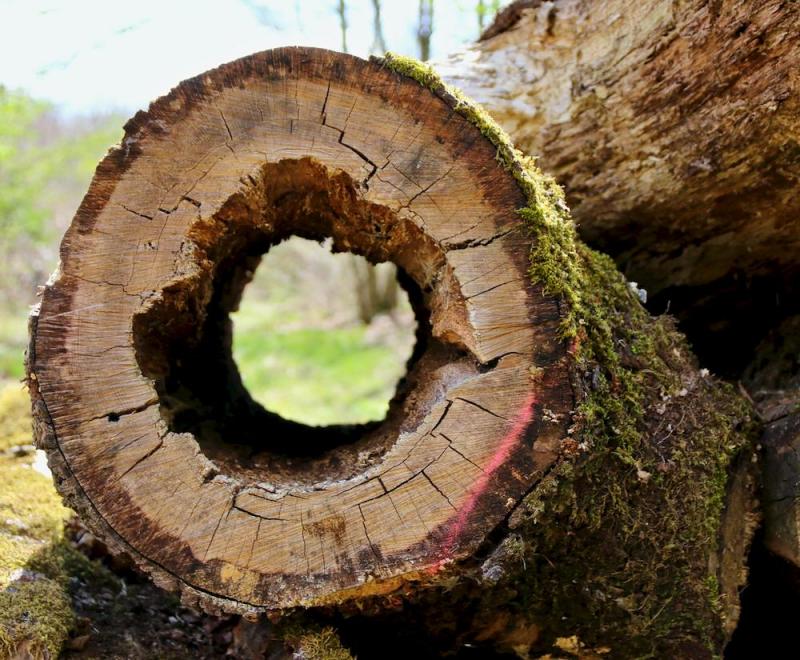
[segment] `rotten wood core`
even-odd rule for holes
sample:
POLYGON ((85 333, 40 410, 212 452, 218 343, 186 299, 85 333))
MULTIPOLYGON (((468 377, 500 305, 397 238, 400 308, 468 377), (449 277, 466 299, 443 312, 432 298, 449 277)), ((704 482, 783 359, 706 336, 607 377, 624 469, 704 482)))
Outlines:
POLYGON ((104 539, 127 552, 160 583, 207 607, 247 612, 335 601, 392 590, 405 580, 425 580, 479 548, 555 461, 574 403, 558 329, 562 312, 527 276, 530 238, 523 233, 516 211, 526 202, 516 182, 495 159, 495 147, 445 99, 373 62, 315 49, 277 49, 239 60, 183 83, 127 123, 124 141, 103 160, 61 247, 61 266, 44 291, 38 315, 34 315, 28 364, 39 445, 46 448, 60 491, 104 539), (261 257, 271 246, 292 235, 319 240, 330 237, 336 249, 398 264, 419 320, 417 347, 384 422, 354 427, 313 428, 284 420, 258 406, 244 389, 232 358, 230 316, 261 257))

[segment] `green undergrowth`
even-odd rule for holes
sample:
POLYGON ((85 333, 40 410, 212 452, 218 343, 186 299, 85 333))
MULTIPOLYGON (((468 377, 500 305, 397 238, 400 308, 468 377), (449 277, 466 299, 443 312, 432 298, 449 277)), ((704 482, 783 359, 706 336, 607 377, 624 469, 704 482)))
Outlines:
POLYGON ((63 506, 50 479, 32 468, 34 454, 31 448, 31 426, 28 394, 17 384, 0 389, 0 657, 10 657, 23 649, 32 658, 56 658, 75 621, 68 588, 70 576, 85 580, 114 582, 114 578, 96 563, 91 562, 64 538, 64 523, 71 512, 63 506))
POLYGON ((447 85, 425 63, 389 53, 381 62, 384 66, 412 78, 447 101, 497 147, 497 160, 514 176, 529 202, 518 212, 532 239, 530 274, 533 282, 564 303, 562 330, 572 361, 573 385, 577 400, 572 436, 565 445, 573 445, 511 518, 510 527, 517 532, 501 551, 525 568, 508 584, 486 592, 483 609, 488 612, 509 604, 541 626, 543 640, 577 634, 580 641, 593 647, 610 646, 617 657, 642 657, 674 652, 705 655, 719 651, 722 643, 723 606, 716 563, 729 471, 737 454, 748 444, 752 430, 750 408, 727 386, 698 370, 684 338, 667 318, 651 318, 611 259, 580 243, 560 186, 538 169, 534 161, 514 148, 508 136, 484 110, 447 85))

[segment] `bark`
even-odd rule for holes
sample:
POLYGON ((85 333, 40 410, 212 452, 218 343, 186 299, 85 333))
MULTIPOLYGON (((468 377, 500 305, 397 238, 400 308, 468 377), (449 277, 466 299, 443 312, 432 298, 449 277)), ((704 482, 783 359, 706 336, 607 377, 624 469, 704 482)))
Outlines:
POLYGON ((757 347, 756 357, 745 372, 742 382, 752 396, 758 412, 765 424, 760 444, 763 450, 761 479, 764 516, 763 543, 772 552, 800 568, 800 321, 800 315, 788 319, 770 333, 757 347))
POLYGON ((623 656, 651 652, 704 656, 720 651, 735 622, 752 512, 752 478, 746 446, 749 408, 735 395, 696 366, 683 340, 665 319, 652 320, 613 263, 578 242, 559 188, 518 153, 492 121, 418 63, 394 57, 370 62, 314 49, 278 49, 233 62, 183 83, 128 122, 122 144, 104 159, 61 246, 61 268, 44 289, 40 308, 32 317, 28 369, 38 445, 47 450, 57 487, 100 538, 127 554, 162 587, 181 591, 184 601, 253 617, 304 608, 321 624, 335 622, 361 658, 394 636, 400 648, 456 650, 466 643, 521 655, 565 645, 623 656), (286 421, 256 405, 243 387, 232 358, 230 318, 261 254, 288 235, 332 239, 335 248, 399 265, 419 322, 418 345, 386 419, 376 426, 312 428, 286 421))
POLYGON ((776 0, 761 2, 686 0, 677 3, 664 0, 591 2, 587 0, 513 2, 477 43, 436 66, 444 78, 484 105, 524 151, 529 153, 566 188, 568 201, 585 241, 612 255, 626 274, 651 292, 651 310, 676 314, 709 365, 724 374, 740 374, 766 331, 800 306, 800 278, 797 181, 800 174, 800 5, 776 0))

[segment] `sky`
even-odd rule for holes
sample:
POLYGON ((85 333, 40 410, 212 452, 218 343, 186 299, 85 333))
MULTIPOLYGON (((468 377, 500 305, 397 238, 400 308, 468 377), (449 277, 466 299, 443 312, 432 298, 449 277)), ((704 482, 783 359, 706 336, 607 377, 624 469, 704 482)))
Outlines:
MULTIPOLYGON (((93 114, 113 111, 131 114, 188 77, 250 53, 279 46, 304 45, 340 50, 342 45, 337 0, 6 0, 0 0, 0 84, 52 102, 65 115, 93 114)), ((430 57, 436 59, 475 39, 479 30, 475 0, 435 0, 430 57)), ((387 49, 419 57, 416 35, 419 5, 418 0, 384 0, 380 3, 387 49)), ((347 0, 346 5, 348 51, 366 58, 374 45, 373 0, 347 0)))

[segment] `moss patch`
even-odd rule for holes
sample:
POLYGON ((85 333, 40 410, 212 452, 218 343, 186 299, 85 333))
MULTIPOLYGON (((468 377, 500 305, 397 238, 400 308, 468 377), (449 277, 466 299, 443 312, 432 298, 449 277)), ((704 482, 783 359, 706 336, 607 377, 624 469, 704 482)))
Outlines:
POLYGON ((725 613, 731 610, 722 603, 717 562, 730 465, 748 441, 749 407, 727 387, 697 370, 683 337, 675 331, 669 319, 652 319, 633 301, 626 302, 627 286, 609 259, 581 248, 584 267, 596 286, 583 295, 594 311, 579 334, 583 345, 576 353, 577 380, 583 395, 576 414, 576 436, 582 440, 584 452, 573 461, 564 460, 527 498, 510 523, 526 540, 526 565, 515 606, 542 621, 551 638, 570 629, 589 645, 610 645, 624 656, 662 655, 666 650, 697 656, 721 651, 725 613))
POLYGON ((19 385, 0 386, 0 452, 4 452, 13 446, 30 445, 32 441, 31 432, 30 401, 27 393, 23 387, 19 385))
POLYGON ((635 657, 668 652, 701 655, 720 651, 723 640, 724 611, 717 562, 729 471, 736 455, 747 447, 753 432, 750 407, 729 389, 698 369, 685 341, 668 318, 651 318, 610 258, 589 249, 579 241, 560 187, 514 147, 507 135, 484 110, 447 85, 425 63, 389 53, 379 62, 400 74, 410 77, 434 92, 475 125, 497 147, 497 159, 516 179, 529 202, 519 213, 532 238, 530 274, 533 282, 564 303, 562 333, 570 345, 573 384, 577 401, 571 448, 510 518, 509 527, 524 539, 525 550, 500 548, 507 561, 523 565, 508 572, 513 578, 484 595, 482 610, 510 606, 540 625, 543 651, 558 638, 577 634, 583 644, 611 646, 618 657, 635 657))
POLYGON ((23 649, 34 658, 57 657, 74 623, 74 616, 68 589, 69 577, 77 576, 84 580, 116 582, 115 578, 99 565, 90 561, 64 539, 64 523, 71 513, 63 505, 50 479, 32 469, 33 451, 9 449, 29 446, 32 442, 28 394, 16 384, 0 390, 0 657, 12 656, 15 650, 23 649))
POLYGON ((353 655, 343 646, 339 637, 334 628, 329 626, 323 627, 307 621, 295 620, 288 620, 279 626, 277 631, 278 635, 293 651, 293 657, 299 657, 309 660, 353 660, 353 655))

